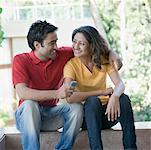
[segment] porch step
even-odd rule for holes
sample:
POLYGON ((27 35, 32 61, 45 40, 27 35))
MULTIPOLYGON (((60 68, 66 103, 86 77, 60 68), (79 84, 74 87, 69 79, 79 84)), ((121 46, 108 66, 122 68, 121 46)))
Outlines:
MULTIPOLYGON (((122 141, 122 130, 121 132, 120 127, 117 126, 113 129, 105 130, 102 131, 102 137, 104 148, 104 150, 123 150, 122 141)), ((147 123, 143 124, 136 125, 135 123, 136 129, 137 142, 138 150, 151 150, 151 122, 147 123)), ((16 132, 7 132, 9 131, 8 129, 6 134, 5 132, 5 139, 3 139, 3 148, 4 148, 4 143, 5 145, 5 149, 2 149, 2 146, 0 149, 1 150, 22 150, 21 145, 20 134, 16 129, 16 132)), ((40 140, 41 150, 54 150, 54 147, 59 139, 60 135, 60 133, 58 132, 41 132, 40 136, 40 140)), ((86 131, 82 131, 78 136, 76 142, 75 142, 73 150, 89 150, 89 146, 87 133, 86 131)))

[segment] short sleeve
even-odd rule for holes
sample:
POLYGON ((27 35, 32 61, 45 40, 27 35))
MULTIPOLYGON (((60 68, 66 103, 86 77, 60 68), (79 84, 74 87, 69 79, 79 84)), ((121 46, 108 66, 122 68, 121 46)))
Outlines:
POLYGON ((28 84, 29 82, 29 75, 27 69, 26 65, 27 67, 27 65, 23 58, 19 55, 18 55, 14 57, 12 67, 12 76, 13 84, 14 86, 19 83, 24 83, 28 84))
POLYGON ((75 73, 74 68, 70 59, 66 64, 64 68, 64 78, 68 77, 73 79, 74 81, 75 77, 75 73))

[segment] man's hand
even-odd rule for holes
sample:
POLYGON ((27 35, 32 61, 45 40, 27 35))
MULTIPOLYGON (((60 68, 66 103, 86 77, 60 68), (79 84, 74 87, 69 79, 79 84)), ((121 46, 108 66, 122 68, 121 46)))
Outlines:
POLYGON ((122 61, 117 53, 116 53, 112 51, 111 51, 109 55, 109 61, 110 65, 115 67, 116 70, 120 70, 122 66, 123 66, 122 61))
POLYGON ((62 98, 66 98, 67 96, 67 90, 63 84, 57 91, 57 95, 58 99, 62 98))
POLYGON ((117 120, 118 117, 120 117, 120 110, 119 97, 116 96, 112 94, 109 100, 105 114, 106 116, 107 114, 108 121, 112 121, 117 120))

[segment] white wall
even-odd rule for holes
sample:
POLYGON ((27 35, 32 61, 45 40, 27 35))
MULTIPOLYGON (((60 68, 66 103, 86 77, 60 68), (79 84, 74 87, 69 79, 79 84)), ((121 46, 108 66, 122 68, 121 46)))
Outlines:
MULTIPOLYGON (((19 53, 30 51, 29 47, 28 46, 26 38, 27 34, 29 28, 32 23, 33 22, 26 21, 22 22, 18 21, 19 22, 15 21, 16 22, 11 22, 10 24, 6 23, 3 23, 2 26, 5 33, 5 37, 8 39, 12 38, 12 47, 14 54, 15 55, 19 53)), ((53 24, 59 28, 57 32, 58 34, 58 46, 71 46, 71 39, 72 31, 76 28, 85 25, 94 25, 93 20, 89 19, 85 19, 87 20, 71 21, 60 21, 52 22, 48 20, 48 22, 52 23, 53 24)))

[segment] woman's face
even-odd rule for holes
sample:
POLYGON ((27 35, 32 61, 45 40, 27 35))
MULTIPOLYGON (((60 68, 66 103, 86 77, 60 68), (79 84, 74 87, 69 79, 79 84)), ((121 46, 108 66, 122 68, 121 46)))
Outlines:
POLYGON ((88 41, 86 39, 82 33, 76 33, 73 39, 73 44, 72 44, 74 55, 74 56, 79 57, 89 57, 90 55, 90 45, 88 41))

